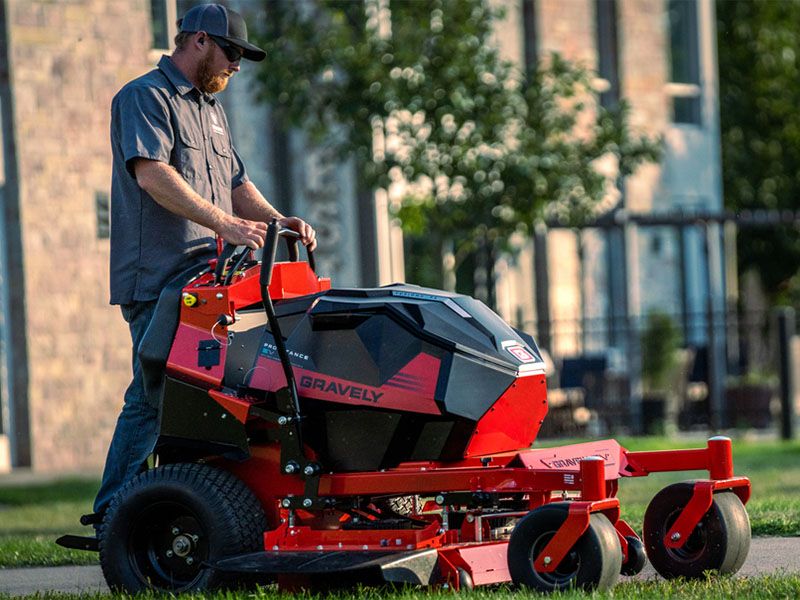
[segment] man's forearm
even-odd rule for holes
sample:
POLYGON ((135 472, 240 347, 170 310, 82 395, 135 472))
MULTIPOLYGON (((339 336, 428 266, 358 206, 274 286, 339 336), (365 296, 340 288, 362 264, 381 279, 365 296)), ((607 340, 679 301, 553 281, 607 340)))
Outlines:
POLYGON ((192 189, 182 176, 172 167, 162 162, 142 159, 136 162, 135 169, 138 183, 156 202, 171 212, 218 232, 222 225, 226 216, 222 210, 204 199, 192 189))
POLYGON ((280 219, 284 216, 270 204, 258 190, 252 182, 246 182, 232 190, 232 203, 235 215, 247 219, 257 221, 268 222, 275 218, 280 219))
POLYGON ((176 170, 162 162, 143 159, 139 159, 134 166, 136 177, 139 184, 156 202, 171 212, 211 229, 228 243, 239 245, 246 245, 254 249, 263 246, 266 230, 265 218, 251 219, 240 218, 229 215, 197 194, 176 170))

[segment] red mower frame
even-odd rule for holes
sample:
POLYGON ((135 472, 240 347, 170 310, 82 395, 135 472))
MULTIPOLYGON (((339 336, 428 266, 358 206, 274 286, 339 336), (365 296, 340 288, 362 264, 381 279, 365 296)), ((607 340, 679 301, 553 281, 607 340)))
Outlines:
MULTIPOLYGON (((643 569, 647 557, 664 577, 701 577, 708 569, 731 574, 741 567, 749 550, 750 528, 744 507, 750 496, 750 480, 734 476, 731 439, 713 436, 704 448, 661 451, 629 451, 613 439, 548 448, 529 448, 548 409, 544 372, 520 369, 516 379, 477 423, 460 460, 403 462, 382 470, 331 471, 304 440, 303 414, 293 367, 272 302, 329 291, 331 280, 316 276, 311 252, 307 263, 297 260, 296 233, 280 229, 275 221, 269 225, 262 265, 256 265, 245 250, 236 259, 232 247, 182 289, 179 321, 166 364, 165 400, 171 392, 170 381, 181 382, 187 412, 172 416, 165 405, 162 421, 198 420, 206 433, 212 420, 233 432, 240 456, 209 451, 194 461, 159 451, 159 466, 149 480, 145 473, 119 493, 104 519, 100 542, 101 564, 110 586, 127 591, 155 588, 170 591, 198 590, 222 581, 209 574, 263 576, 286 588, 319 583, 321 578, 351 574, 355 580, 447 586, 457 589, 508 582, 548 592, 572 586, 607 590, 620 574, 632 575, 643 569), (189 488, 185 501, 175 501, 171 477, 190 471, 202 471, 209 480, 225 479, 262 512, 257 551, 228 554, 209 550, 212 539, 197 521, 185 532, 186 516, 201 513, 189 488), (259 359, 278 384, 260 398, 223 386, 226 343, 209 349, 217 355, 206 364, 200 358, 204 337, 225 338, 240 309, 262 302, 278 359, 259 359), (136 504, 144 491, 186 509, 178 521, 163 523, 164 556, 143 560, 148 572, 115 570, 128 568, 128 557, 113 550, 120 540, 103 541, 103 536, 146 536, 148 524, 130 534, 126 520, 144 510, 136 504), (617 493, 620 479, 659 472, 706 471, 709 477, 666 487, 654 499, 645 516, 643 540, 622 518, 617 493), (381 499, 413 498, 415 506, 403 515, 385 507, 381 499), (279 237, 289 238, 290 262, 274 262, 279 237), (173 584, 171 568, 179 569, 180 583, 173 584)), ((59 544, 88 549, 86 538, 63 536, 59 544)), ((215 449, 204 433, 193 439, 215 449)))

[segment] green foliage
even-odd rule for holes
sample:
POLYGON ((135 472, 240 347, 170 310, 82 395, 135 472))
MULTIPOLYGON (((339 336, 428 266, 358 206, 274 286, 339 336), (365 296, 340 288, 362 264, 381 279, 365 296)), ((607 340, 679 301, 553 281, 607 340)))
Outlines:
POLYGON ((478 247, 513 251, 528 234, 532 223, 545 214, 573 222, 594 215, 597 204, 614 184, 596 170, 596 160, 613 154, 623 177, 642 161, 658 159, 660 148, 654 140, 633 134, 626 125, 628 109, 624 103, 614 112, 598 107, 588 71, 553 54, 527 76, 500 55, 490 38, 500 12, 485 0, 389 1, 389 12, 381 13, 378 2, 318 1, 271 3, 267 31, 259 32, 268 56, 259 74, 260 93, 275 109, 281 123, 302 127, 315 140, 356 156, 361 187, 381 187, 400 200, 398 214, 407 233, 433 235, 453 242, 458 262, 478 247))
MULTIPOLYGON (((734 210, 753 209, 799 209, 800 205, 800 87, 800 1, 784 0, 777 2, 736 2, 717 0, 723 178, 726 205, 734 210)), ((800 235, 795 227, 780 226, 773 229, 741 230, 739 236, 738 253, 741 270, 754 269, 760 274, 769 294, 776 300, 787 301, 789 292, 793 293, 795 302, 800 303, 800 235)))
POLYGON ((680 343, 680 333, 673 320, 670 316, 658 311, 654 311, 648 315, 646 325, 641 337, 642 375, 645 391, 652 392, 661 392, 665 391, 669 376, 675 366, 676 352, 680 343))

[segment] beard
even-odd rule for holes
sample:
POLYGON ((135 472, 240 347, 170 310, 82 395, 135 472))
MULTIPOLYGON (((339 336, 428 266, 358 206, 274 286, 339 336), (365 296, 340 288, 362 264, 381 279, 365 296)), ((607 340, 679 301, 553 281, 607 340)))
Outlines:
POLYGON ((200 91, 204 93, 215 94, 225 89, 228 83, 228 77, 218 72, 213 72, 211 64, 212 60, 211 51, 204 57, 203 57, 198 65, 197 77, 200 91))

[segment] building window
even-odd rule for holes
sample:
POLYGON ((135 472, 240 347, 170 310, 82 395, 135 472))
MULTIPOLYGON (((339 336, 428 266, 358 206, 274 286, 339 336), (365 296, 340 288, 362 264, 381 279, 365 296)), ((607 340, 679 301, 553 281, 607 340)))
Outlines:
POLYGON ((538 42, 536 16, 537 9, 536 4, 536 0, 522 0, 523 36, 524 34, 523 48, 526 72, 531 72, 535 69, 538 58, 538 42))
POLYGON ((595 0, 596 18, 596 36, 598 59, 598 74, 601 86, 600 103, 606 108, 613 108, 618 105, 620 97, 617 24, 617 13, 616 0, 595 0))
POLYGON ((170 38, 171 24, 169 18, 170 14, 170 5, 174 6, 174 0, 150 0, 150 9, 152 36, 152 48, 162 50, 170 49, 170 38))
POLYGON ((97 191, 95 194, 95 202, 97 226, 97 235, 98 239, 108 239, 110 236, 110 229, 109 194, 105 191, 97 191))
POLYGON ((668 6, 670 49, 670 82, 666 89, 672 100, 672 112, 673 122, 678 123, 701 125, 701 105, 702 93, 700 81, 698 14, 698 6, 696 0, 670 0, 668 6))
MULTIPOLYGON (((188 10, 197 5, 205 3, 205 0, 150 0, 150 9, 152 36, 152 50, 161 52, 170 50, 173 46, 173 40, 178 31, 176 22, 178 18, 183 16, 188 10)), ((219 3, 225 4, 224 0, 219 3)))

